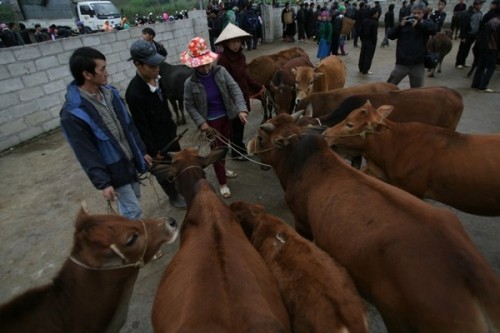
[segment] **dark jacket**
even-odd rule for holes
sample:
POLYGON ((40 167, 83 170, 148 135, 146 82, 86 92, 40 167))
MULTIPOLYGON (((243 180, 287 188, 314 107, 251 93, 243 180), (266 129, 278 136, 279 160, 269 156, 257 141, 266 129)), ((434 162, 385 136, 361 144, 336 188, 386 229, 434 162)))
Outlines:
POLYGON ((217 64, 227 69, 242 91, 248 110, 250 106, 249 102, 250 90, 254 91, 260 91, 262 85, 249 77, 246 68, 246 60, 245 56, 241 50, 235 53, 227 48, 225 48, 218 58, 217 64))
POLYGON ((153 42, 156 48, 158 54, 163 55, 161 56, 167 57, 168 53, 166 49, 162 44, 157 42, 153 40, 153 42))
POLYGON ((394 11, 388 11, 385 13, 384 20, 384 24, 385 28, 390 28, 394 27, 395 20, 394 11))
POLYGON ((362 42, 366 42, 367 41, 375 43, 377 42, 377 33, 378 23, 376 18, 370 17, 372 18, 365 18, 362 23, 360 36, 359 36, 362 42))
POLYGON ((423 63, 426 52, 426 44, 430 36, 435 34, 437 27, 433 21, 429 20, 422 20, 413 27, 409 25, 402 26, 399 24, 389 31, 388 36, 389 39, 393 40, 397 39, 396 56, 396 64, 407 66, 410 66, 423 63))
MULTIPOLYGON (((152 92, 146 82, 137 74, 129 84, 126 91, 125 97, 136 126, 145 145, 149 155, 153 157, 171 141, 176 137, 177 126, 172 119, 172 115, 168 105, 167 92, 159 80, 161 96, 156 92, 152 92)), ((178 151, 180 147, 179 148, 178 144, 168 151, 178 151)))
POLYGON ((133 161, 129 161, 117 141, 106 126, 92 103, 81 97, 78 86, 73 82, 67 87, 66 100, 60 113, 61 125, 65 136, 86 174, 97 189, 104 189, 110 186, 119 187, 138 180, 137 172, 146 172, 146 165, 144 159, 145 147, 129 114, 117 90, 111 86, 104 86, 104 89, 111 89, 113 96, 112 105, 126 136, 133 155, 133 161))

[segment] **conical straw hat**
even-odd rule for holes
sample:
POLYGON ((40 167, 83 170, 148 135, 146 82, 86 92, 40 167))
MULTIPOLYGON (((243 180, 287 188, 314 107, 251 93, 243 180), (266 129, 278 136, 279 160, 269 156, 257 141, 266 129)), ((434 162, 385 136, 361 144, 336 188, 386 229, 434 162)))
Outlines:
POLYGON ((241 38, 250 37, 251 35, 235 25, 231 23, 228 23, 228 24, 221 33, 215 42, 215 44, 218 44, 227 40, 233 39, 236 38, 241 38))

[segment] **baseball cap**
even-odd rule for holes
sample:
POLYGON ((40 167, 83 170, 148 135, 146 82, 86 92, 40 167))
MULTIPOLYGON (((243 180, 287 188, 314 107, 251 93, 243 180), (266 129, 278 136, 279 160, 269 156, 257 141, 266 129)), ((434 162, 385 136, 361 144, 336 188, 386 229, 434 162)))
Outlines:
POLYGON ((158 54, 153 44, 147 41, 143 40, 137 40, 131 45, 130 50, 131 57, 127 60, 133 60, 141 62, 154 67, 158 65, 166 59, 162 55, 158 54))
POLYGON ((482 4, 486 1, 482 0, 474 0, 474 1, 473 5, 482 4))

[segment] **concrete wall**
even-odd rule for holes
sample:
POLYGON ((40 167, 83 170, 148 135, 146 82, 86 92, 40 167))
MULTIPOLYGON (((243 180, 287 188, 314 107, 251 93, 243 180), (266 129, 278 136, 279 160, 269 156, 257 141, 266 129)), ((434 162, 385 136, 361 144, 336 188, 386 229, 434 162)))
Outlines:
MULTIPOLYGON (((68 65, 69 58, 77 47, 88 46, 98 49, 106 56, 111 83, 123 93, 135 72, 132 62, 128 62, 130 45, 141 36, 142 26, 127 30, 110 33, 99 33, 16 47, 0 49, 0 152, 59 126, 59 112, 64 102, 66 87, 72 80, 68 65)), ((169 52, 167 61, 171 63, 179 63, 179 55, 187 46, 190 39, 196 36, 202 36, 208 40, 207 20, 204 11, 191 11, 188 19, 151 25, 157 34, 155 39, 163 44, 169 52)))

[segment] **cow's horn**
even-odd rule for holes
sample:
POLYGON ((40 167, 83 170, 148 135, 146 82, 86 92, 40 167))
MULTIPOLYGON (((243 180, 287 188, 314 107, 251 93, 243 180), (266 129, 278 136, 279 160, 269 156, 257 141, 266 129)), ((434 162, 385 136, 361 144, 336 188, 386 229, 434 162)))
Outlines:
POLYGON ((293 122, 297 122, 301 115, 303 114, 304 110, 299 110, 301 111, 298 111, 292 114, 291 115, 293 119, 293 122))
POLYGON ((261 129, 266 132, 268 133, 273 132, 276 128, 274 124, 270 123, 265 123, 261 125, 260 124, 260 129, 261 129))

